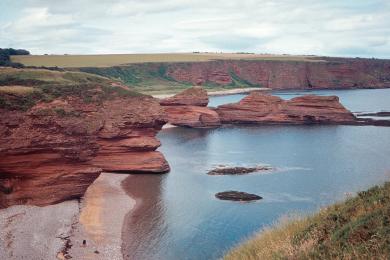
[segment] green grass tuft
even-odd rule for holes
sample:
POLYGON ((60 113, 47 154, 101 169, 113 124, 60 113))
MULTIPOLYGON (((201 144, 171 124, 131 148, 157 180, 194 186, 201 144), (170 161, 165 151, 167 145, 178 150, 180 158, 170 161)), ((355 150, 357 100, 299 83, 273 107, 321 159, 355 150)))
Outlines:
POLYGON ((266 229, 254 238, 244 243, 226 254, 225 259, 241 259, 245 260, 260 259, 390 259, 390 181, 382 186, 375 186, 367 191, 361 192, 355 197, 338 204, 328 207, 309 217, 284 221, 271 228, 266 229))

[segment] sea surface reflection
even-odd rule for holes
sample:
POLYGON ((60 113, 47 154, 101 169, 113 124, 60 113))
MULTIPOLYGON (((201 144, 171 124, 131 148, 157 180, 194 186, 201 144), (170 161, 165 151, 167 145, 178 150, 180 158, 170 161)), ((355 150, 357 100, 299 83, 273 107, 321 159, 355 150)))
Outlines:
MULTIPOLYGON (((123 185, 128 193, 138 201, 137 208, 127 216, 123 231, 123 252, 126 259, 218 259, 231 247, 265 226, 272 224, 283 215, 293 213, 306 214, 314 211, 323 206, 345 198, 346 194, 356 192, 390 179, 390 128, 370 126, 332 126, 245 126, 225 127, 210 130, 178 128, 167 129, 158 134, 162 144, 161 150, 171 165, 172 171, 166 175, 142 175, 130 176, 123 185), (208 176, 207 171, 220 164, 235 166, 250 166, 260 164, 268 164, 277 168, 277 171, 265 174, 252 174, 240 176, 208 176), (213 194, 227 190, 237 190, 258 194, 265 199, 252 203, 240 203, 216 200, 213 194)), ((384 95, 378 91, 377 95, 384 95)))

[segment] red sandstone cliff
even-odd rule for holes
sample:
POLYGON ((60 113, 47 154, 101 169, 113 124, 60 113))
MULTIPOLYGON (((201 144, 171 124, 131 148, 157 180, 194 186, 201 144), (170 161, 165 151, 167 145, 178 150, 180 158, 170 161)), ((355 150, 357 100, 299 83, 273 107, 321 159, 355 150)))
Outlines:
POLYGON ((171 63, 166 65, 167 76, 172 77, 175 81, 184 82, 189 82, 197 85, 208 84, 229 85, 233 84, 256 85, 263 87, 274 89, 312 89, 335 88, 390 88, 390 60, 361 59, 333 58, 321 58, 325 61, 319 62, 291 61, 242 60, 221 60, 205 62, 181 63, 171 63))
POLYGON ((220 117, 221 123, 260 123, 283 124, 300 124, 329 123, 333 124, 352 123, 356 122, 355 116, 349 111, 341 105, 337 96, 322 96, 308 95, 294 98, 290 100, 284 100, 276 96, 266 95, 259 92, 253 92, 237 103, 223 105, 219 106, 216 110, 220 117))
POLYGON ((15 204, 23 204, 46 205, 82 196, 87 188, 98 176, 101 171, 158 173, 169 172, 169 165, 161 153, 154 150, 161 145, 155 136, 165 122, 163 110, 156 100, 147 96, 138 97, 118 97, 99 103, 86 103, 79 98, 71 97, 55 100, 49 103, 38 103, 26 112, 21 111, 0 109, 0 208, 15 204))
POLYGON ((200 87, 192 87, 172 97, 160 100, 160 103, 163 107, 165 111, 167 121, 173 125, 189 127, 200 128, 217 127, 221 125, 218 114, 213 110, 206 107, 208 103, 208 96, 207 91, 200 87))

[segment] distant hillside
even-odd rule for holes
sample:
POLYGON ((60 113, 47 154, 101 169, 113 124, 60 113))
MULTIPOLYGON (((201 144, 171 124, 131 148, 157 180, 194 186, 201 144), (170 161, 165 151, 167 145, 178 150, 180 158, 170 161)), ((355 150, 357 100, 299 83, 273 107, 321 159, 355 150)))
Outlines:
POLYGON ((390 60, 351 58, 339 58, 307 56, 273 55, 241 54, 226 54, 195 53, 191 54, 140 54, 118 55, 58 55, 28 56, 12 56, 12 61, 20 62, 26 65, 53 67, 53 66, 64 67, 68 70, 88 72, 121 81, 125 84, 145 93, 158 93, 177 92, 192 85, 201 85, 208 89, 260 87, 275 89, 340 89, 363 88, 390 88, 390 60))
POLYGON ((357 196, 346 201, 324 209, 310 217, 281 224, 259 233, 259 235, 229 252, 224 259, 229 260, 281 259, 390 259, 390 181, 382 186, 377 186, 366 191, 360 192, 357 196))

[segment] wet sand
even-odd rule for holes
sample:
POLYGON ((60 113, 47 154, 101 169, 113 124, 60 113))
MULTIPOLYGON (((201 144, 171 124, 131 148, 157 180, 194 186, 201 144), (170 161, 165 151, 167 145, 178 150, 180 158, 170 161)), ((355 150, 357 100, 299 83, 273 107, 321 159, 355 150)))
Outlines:
POLYGON ((81 212, 79 217, 79 221, 75 227, 70 240, 73 245, 69 251, 69 255, 74 259, 111 259, 109 260, 123 259, 121 251, 122 242, 121 235, 124 219, 127 213, 132 210, 135 205, 135 201, 124 192, 120 183, 130 175, 124 174, 106 173, 102 173, 99 177, 88 189, 82 202, 81 212), (86 245, 82 244, 85 239, 86 245))

